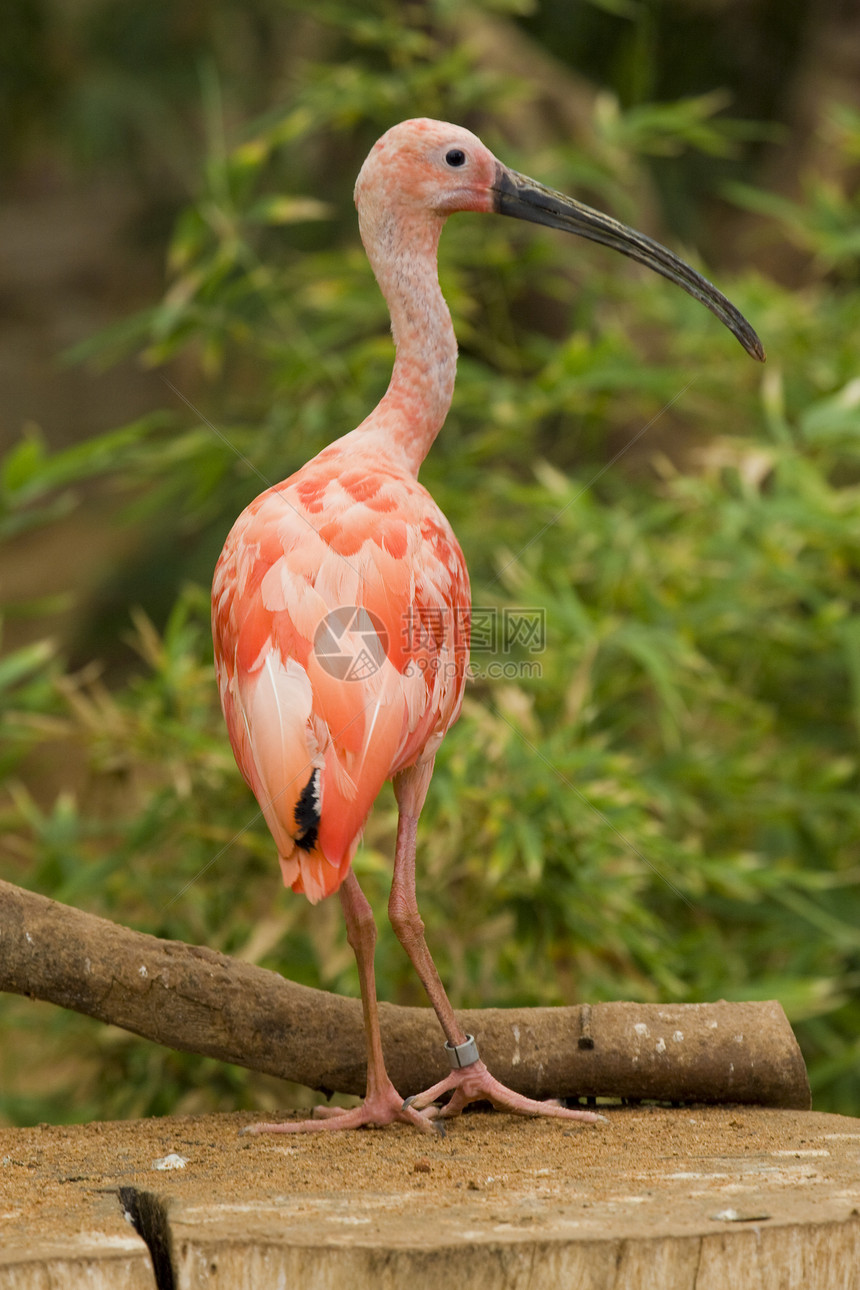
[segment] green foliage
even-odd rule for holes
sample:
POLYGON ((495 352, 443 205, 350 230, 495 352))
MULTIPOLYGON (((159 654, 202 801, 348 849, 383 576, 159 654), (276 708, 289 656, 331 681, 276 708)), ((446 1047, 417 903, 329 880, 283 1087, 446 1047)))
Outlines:
POLYGON ((804 176, 803 201, 793 201, 781 195, 740 184, 727 185, 727 192, 740 204, 755 212, 772 217, 778 224, 788 241, 812 257, 819 272, 844 273, 850 281, 856 281, 858 261, 860 257, 860 198, 856 183, 856 168, 860 153, 860 112, 846 106, 834 104, 830 109, 822 142, 831 151, 836 165, 825 174, 814 171, 804 176))
MULTIPOLYGON (((727 286, 757 326, 771 355, 763 377, 708 314, 679 292, 595 248, 536 230, 462 216, 445 229, 441 273, 462 346, 455 406, 421 476, 451 518, 472 569, 474 605, 493 615, 545 613, 544 644, 479 657, 462 718, 443 745, 421 829, 419 894, 431 945, 457 1005, 542 1003, 626 997, 646 999, 780 998, 802 1038, 820 1107, 860 1112, 855 1076, 860 1005, 859 727, 860 399, 856 375, 856 247, 849 237, 822 238, 821 182, 811 177, 807 201, 789 206, 759 192, 744 198, 840 273, 791 291, 752 273, 727 286)), ((171 281, 162 301, 97 346, 105 357, 138 345, 150 363, 197 363, 205 373, 207 418, 183 405, 55 457, 31 437, 11 450, 2 469, 2 516, 9 536, 72 505, 80 482, 108 473, 154 530, 178 534, 198 564, 213 556, 241 506, 362 418, 384 389, 392 359, 385 310, 359 246, 348 204, 352 179, 371 140, 397 118, 422 112, 473 122, 514 167, 539 169, 493 136, 494 95, 510 94, 453 35, 463 8, 439 1, 416 12, 375 0, 360 19, 343 3, 312 6, 341 56, 306 66, 287 103, 226 144, 210 92, 210 147, 197 200, 178 219, 170 251, 171 281)), ((20 767, 0 804, 14 881, 153 932, 240 953, 310 985, 356 990, 337 905, 280 897, 272 842, 232 762, 211 674, 207 589, 189 580, 178 543, 166 577, 175 606, 158 626, 129 602, 137 667, 110 689, 95 674, 62 675, 44 645, 11 656, 0 671, 5 768, 20 767), (53 801, 38 793, 31 750, 50 736, 85 764, 53 801)), ((53 1033, 56 1052, 77 1054, 78 1089, 0 1105, 9 1118, 140 1114, 265 1102, 274 1093, 260 1081, 62 1017, 53 1033)), ((569 190, 586 178, 625 219, 624 190, 646 185, 643 157, 695 147, 719 153, 743 132, 711 123, 713 100, 599 113, 590 152, 544 144, 538 176, 569 190)), ((372 817, 355 866, 380 915, 387 897, 395 808, 386 792, 372 817)), ((384 997, 420 1003, 420 992, 391 933, 381 926, 378 973, 384 997)), ((846 175, 858 152, 856 119, 836 114, 846 175)), ((519 5, 474 3, 469 12, 517 10, 519 5)), ((844 231, 847 189, 834 207, 844 231)))

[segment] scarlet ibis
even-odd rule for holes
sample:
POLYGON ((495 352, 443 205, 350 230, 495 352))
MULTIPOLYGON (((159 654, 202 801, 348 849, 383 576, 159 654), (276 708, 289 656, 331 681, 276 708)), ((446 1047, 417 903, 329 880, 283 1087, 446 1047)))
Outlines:
POLYGON ((390 312, 396 355, 388 391, 367 418, 284 481, 264 491, 242 513, 228 536, 213 579, 213 631, 220 696, 235 757, 274 838, 285 883, 315 902, 337 890, 358 969, 367 1042, 367 1093, 363 1103, 347 1112, 325 1107, 311 1120, 253 1126, 255 1131, 317 1130, 403 1121, 432 1132, 434 1118, 456 1116, 470 1101, 487 1100, 504 1111, 592 1122, 600 1117, 591 1112, 529 1099, 494 1080, 456 1016, 427 947, 416 897, 416 831, 441 740, 460 712, 468 663, 470 587, 464 557, 448 521, 416 477, 452 403, 457 353, 454 330, 437 278, 437 245, 446 217, 456 212, 498 213, 564 230, 613 247, 681 286, 716 315, 755 359, 764 359, 761 343, 747 321, 721 293, 670 251, 642 234, 501 164, 473 133, 455 125, 417 118, 394 126, 374 145, 359 174, 354 192, 362 240, 390 312), (371 909, 350 866, 371 806, 385 780, 392 779, 399 813, 388 914, 439 1018, 452 1073, 424 1092, 404 1101, 387 1076, 380 1037, 374 974, 375 925, 371 909))

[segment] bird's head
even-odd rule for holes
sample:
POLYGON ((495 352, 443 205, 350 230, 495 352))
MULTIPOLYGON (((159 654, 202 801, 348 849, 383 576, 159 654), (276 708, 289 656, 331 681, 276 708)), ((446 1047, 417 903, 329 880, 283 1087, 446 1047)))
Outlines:
POLYGON ((402 122, 388 130, 374 146, 361 169, 355 185, 355 200, 360 213, 370 204, 381 202, 390 208, 421 210, 441 218, 458 211, 492 212, 495 208, 494 187, 498 161, 474 134, 462 127, 429 119, 415 119, 402 122))
POLYGON ((474 134, 459 126, 428 119, 412 119, 392 127, 375 144, 360 171, 355 188, 355 199, 363 225, 392 229, 410 215, 439 226, 449 214, 460 211, 493 212, 563 230, 613 248, 676 283, 715 314, 754 359, 764 360, 763 344, 745 318, 720 291, 676 255, 651 238, 590 207, 504 166, 474 134))

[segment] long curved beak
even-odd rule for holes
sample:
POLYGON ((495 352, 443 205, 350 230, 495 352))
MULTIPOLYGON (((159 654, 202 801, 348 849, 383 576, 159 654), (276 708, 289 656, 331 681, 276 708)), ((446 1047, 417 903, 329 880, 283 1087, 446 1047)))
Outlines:
POLYGON ((495 209, 498 213, 569 232, 606 245, 639 262, 677 284, 708 308, 735 336, 747 352, 758 361, 765 361, 765 352, 759 337, 744 317, 719 290, 668 249, 645 235, 592 208, 499 164, 494 185, 495 209))

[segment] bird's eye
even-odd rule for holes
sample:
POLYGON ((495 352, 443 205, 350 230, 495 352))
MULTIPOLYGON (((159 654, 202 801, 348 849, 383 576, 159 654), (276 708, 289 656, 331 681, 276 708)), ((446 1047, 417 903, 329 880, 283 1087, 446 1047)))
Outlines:
POLYGON ((466 155, 463 150, 456 148, 452 148, 446 154, 445 160, 448 165, 452 167, 460 167, 464 165, 466 161, 466 155))

